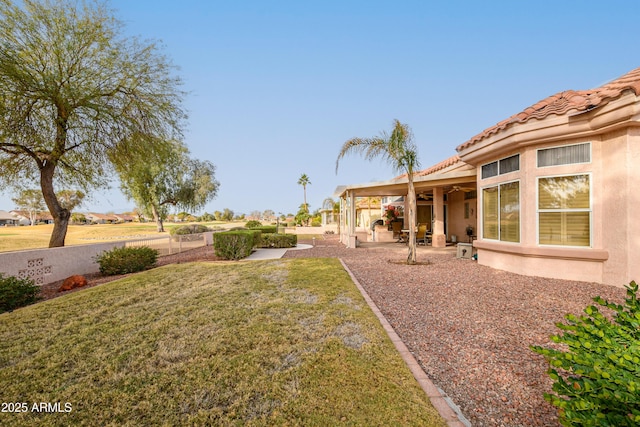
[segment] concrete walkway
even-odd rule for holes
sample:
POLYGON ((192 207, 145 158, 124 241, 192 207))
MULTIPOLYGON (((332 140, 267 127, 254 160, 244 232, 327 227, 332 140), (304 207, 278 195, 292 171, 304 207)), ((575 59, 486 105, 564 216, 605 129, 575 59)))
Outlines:
POLYGON ((260 260, 277 259, 282 258, 285 253, 290 250, 300 250, 309 249, 314 246, 307 244, 297 244, 297 246, 293 248, 259 248, 244 260, 260 260))

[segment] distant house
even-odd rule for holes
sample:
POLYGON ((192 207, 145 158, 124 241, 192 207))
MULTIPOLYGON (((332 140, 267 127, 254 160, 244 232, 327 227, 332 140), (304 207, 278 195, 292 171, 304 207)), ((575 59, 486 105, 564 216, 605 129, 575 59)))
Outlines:
POLYGON ((88 221, 92 223, 99 224, 110 224, 118 222, 118 218, 112 214, 107 214, 95 213, 87 213, 85 216, 88 221))
MULTIPOLYGON (((31 225, 31 216, 29 211, 23 210, 12 210, 11 213, 18 217, 20 225, 31 225)), ((35 224, 50 224, 54 223, 53 218, 49 212, 42 211, 44 212, 37 212, 35 215, 35 224)))
MULTIPOLYGON (((468 237, 477 250, 478 262, 491 267, 527 275, 595 282, 621 286, 640 279, 640 222, 636 219, 640 206, 640 197, 635 188, 640 179, 640 67, 597 88, 577 91, 567 90, 548 97, 487 129, 457 147, 457 155, 415 175, 414 180, 418 202, 418 222, 433 222, 433 247, 443 247, 455 235, 468 237), (433 214, 420 219, 422 204, 433 214)), ((355 247, 350 236, 356 233, 354 221, 357 197, 370 196, 406 195, 408 177, 402 176, 389 181, 340 187, 339 194, 346 209, 341 238, 350 247, 355 247)))
POLYGON ((19 225, 19 221, 21 221, 16 216, 9 212, 2 210, 0 210, 0 226, 14 226, 19 225))
POLYGON ((123 214, 125 213, 121 214, 116 214, 112 215, 118 220, 116 221, 126 223, 134 222, 135 218, 135 217, 129 214, 123 214))

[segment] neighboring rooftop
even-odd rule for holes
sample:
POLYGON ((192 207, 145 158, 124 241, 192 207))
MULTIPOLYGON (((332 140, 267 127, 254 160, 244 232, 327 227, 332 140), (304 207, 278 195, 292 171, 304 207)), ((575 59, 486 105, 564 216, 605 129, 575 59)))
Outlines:
MULTIPOLYGON (((461 162, 461 158, 457 155, 448 158, 426 169, 421 170, 414 173, 414 177, 420 176, 424 176, 432 174, 447 168, 461 162)), ((401 175, 394 178, 395 179, 403 179, 407 177, 407 173, 401 175)))

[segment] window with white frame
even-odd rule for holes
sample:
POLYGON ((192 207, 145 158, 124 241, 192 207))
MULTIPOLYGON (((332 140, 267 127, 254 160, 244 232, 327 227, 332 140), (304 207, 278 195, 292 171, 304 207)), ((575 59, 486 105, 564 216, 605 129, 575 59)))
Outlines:
POLYGON ((519 181, 513 181, 482 189, 482 204, 483 208, 482 221, 483 238, 511 242, 520 242, 520 224, 519 181))
POLYGON ((572 164, 587 163, 591 161, 591 143, 582 143, 580 144, 576 144, 537 150, 537 167, 545 167, 572 164))
POLYGON ((495 176, 500 175, 519 170, 519 154, 518 154, 505 158, 481 166, 481 178, 484 179, 495 176))
POLYGON ((543 177, 538 178, 538 233, 539 245, 584 246, 591 246, 591 205, 590 184, 591 178, 589 174, 576 174, 578 175, 543 177))

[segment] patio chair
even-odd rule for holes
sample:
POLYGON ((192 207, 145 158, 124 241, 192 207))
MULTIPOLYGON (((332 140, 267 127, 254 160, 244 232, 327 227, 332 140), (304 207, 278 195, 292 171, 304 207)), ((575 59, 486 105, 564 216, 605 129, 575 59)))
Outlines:
POLYGON ((400 221, 394 221, 391 223, 393 234, 393 238, 398 240, 396 241, 401 243, 402 239, 402 234, 401 232, 403 223, 400 221))
POLYGON ((427 225, 425 224, 420 224, 419 222, 416 237, 416 243, 419 244, 427 245, 427 225))

